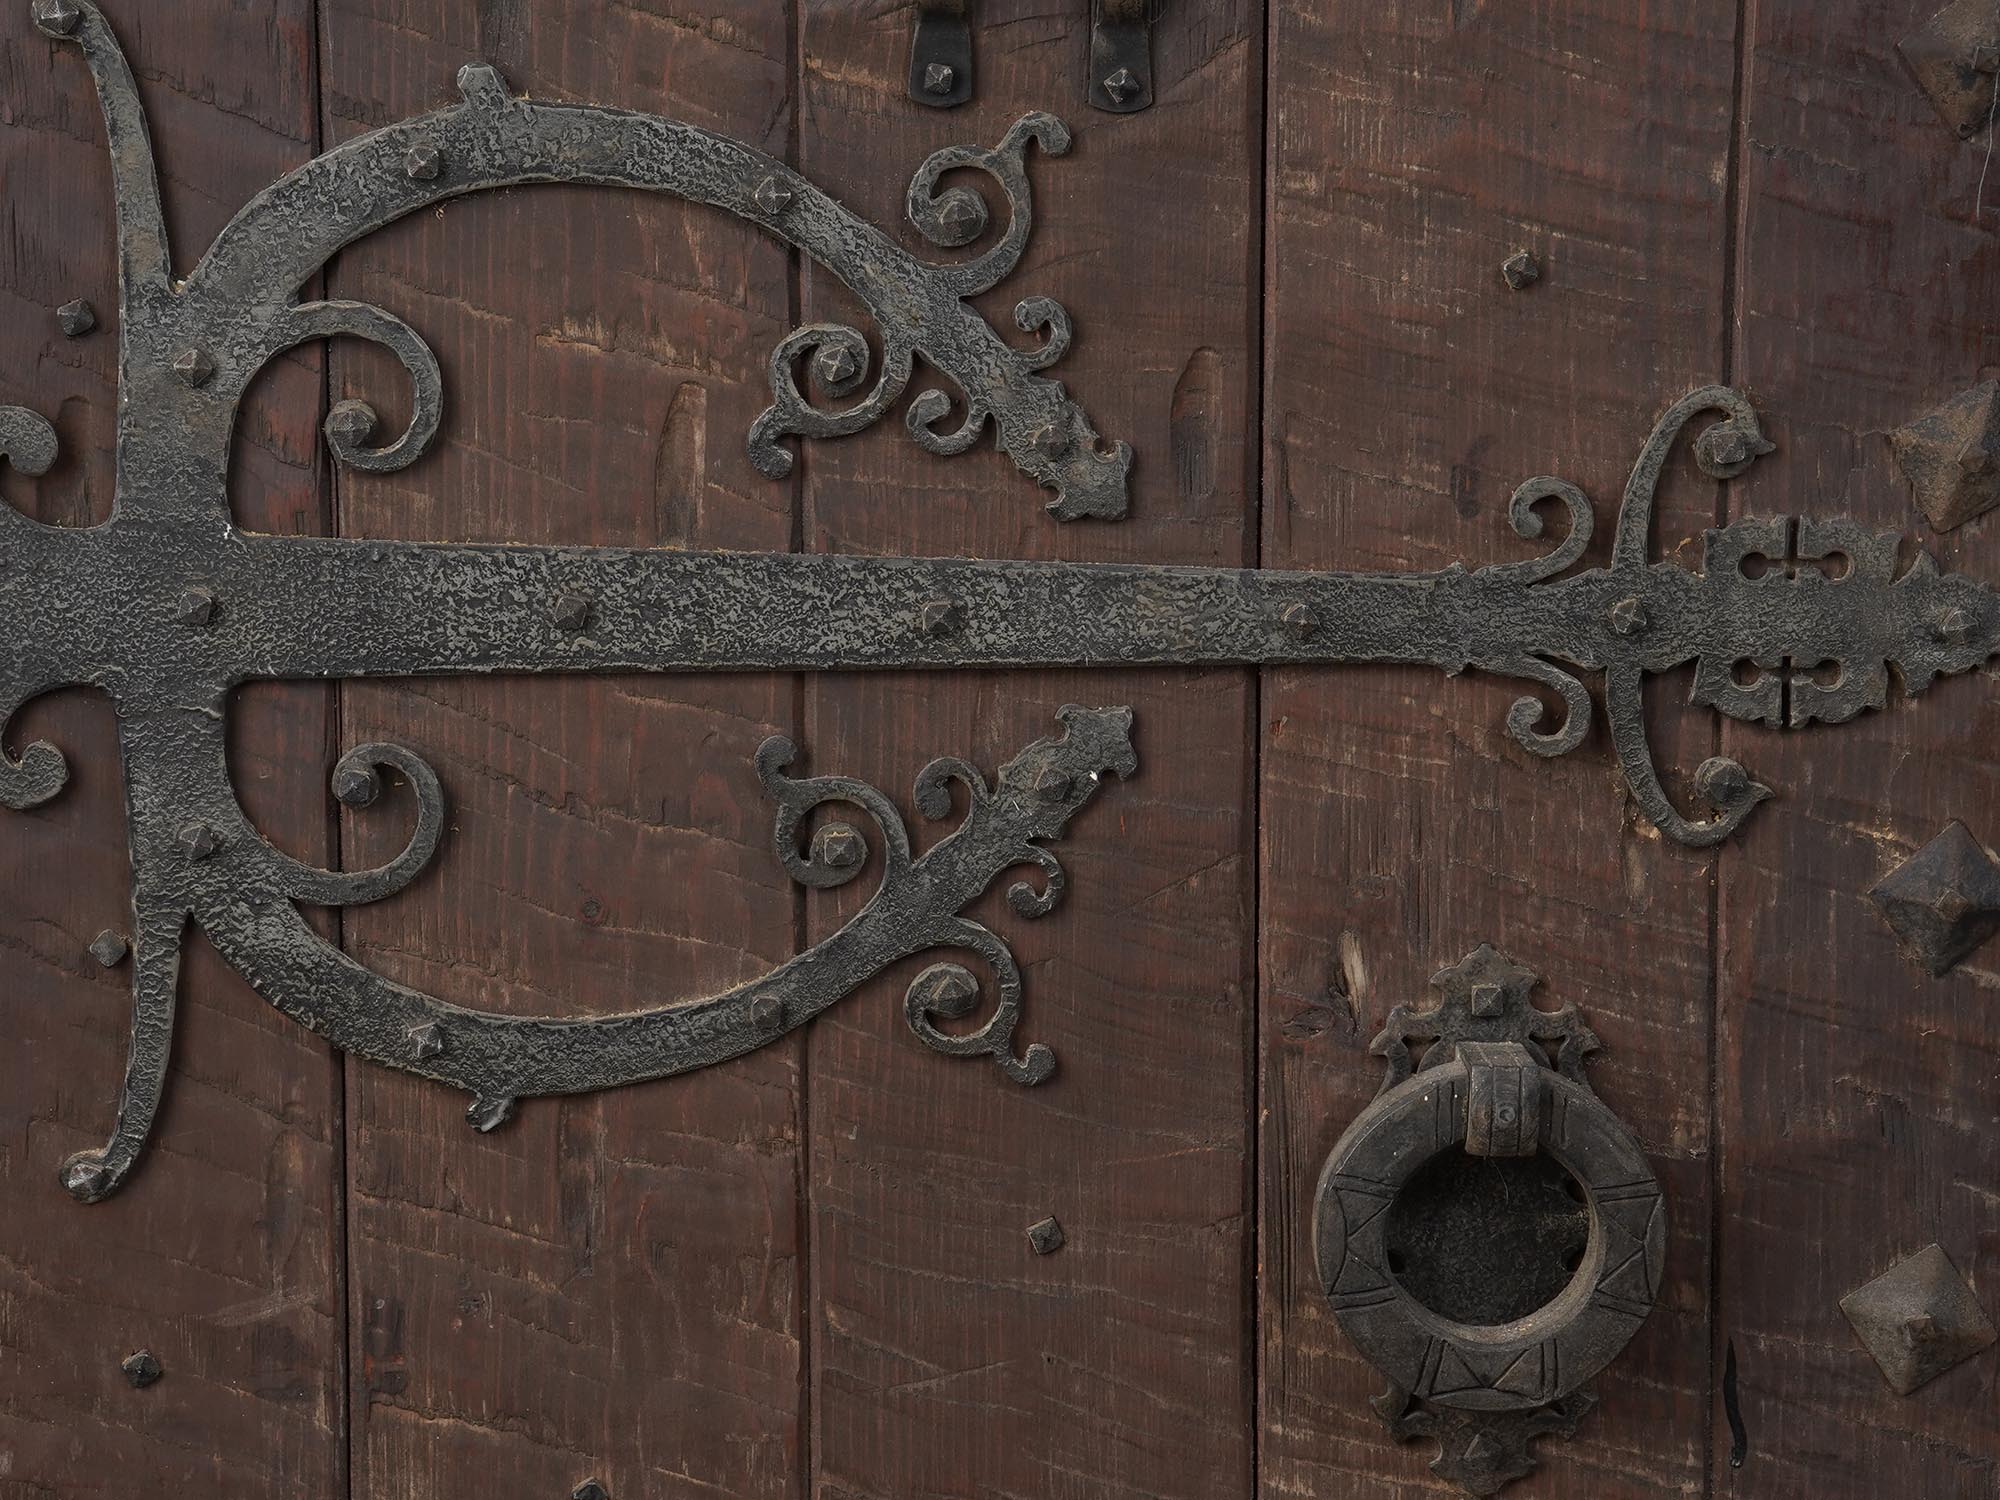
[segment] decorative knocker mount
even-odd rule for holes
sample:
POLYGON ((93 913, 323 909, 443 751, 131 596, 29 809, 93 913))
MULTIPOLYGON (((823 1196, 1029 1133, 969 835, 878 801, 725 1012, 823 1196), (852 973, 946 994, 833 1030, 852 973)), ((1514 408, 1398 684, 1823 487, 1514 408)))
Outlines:
MULTIPOLYGON (((1108 774, 1134 767, 1125 709, 1066 710, 1064 735, 1028 746, 989 783, 965 761, 939 761, 918 780, 919 810, 942 816, 953 780, 971 793, 962 829, 916 860, 890 802, 847 779, 787 780, 778 745, 757 762, 779 811, 779 858, 810 886, 854 880, 880 850, 881 888, 847 925, 767 978, 726 994, 595 1020, 507 1017, 461 1008, 381 979, 317 936, 298 907, 373 902, 407 887, 434 854, 446 822, 440 781, 412 749, 379 743, 350 750, 333 769, 333 796, 366 807, 390 769, 415 789, 417 825, 403 853, 374 871, 315 870, 272 848, 240 809, 223 752, 229 693, 248 680, 451 674, 1128 665, 1413 663, 1520 678, 1549 694, 1518 697, 1506 728, 1532 754, 1560 756, 1583 744, 1596 712, 1579 672, 1603 672, 1609 736, 1637 807, 1681 844, 1715 844, 1771 794, 1732 759, 1710 759, 1692 779, 1709 812, 1682 814, 1656 774, 1641 707, 1643 678, 1693 661, 1696 703, 1782 727, 1841 720, 1885 703, 1892 664, 1907 693, 1980 664, 2000 646, 2000 600, 1920 556, 1898 577, 1896 542, 1844 521, 1743 521, 1709 533, 1701 573, 1649 556, 1659 475, 1692 422, 1715 414, 1691 445, 1705 474, 1730 480, 1771 449, 1747 401, 1713 386, 1674 401, 1647 438, 1624 491, 1609 565, 1583 569, 1594 510, 1572 483, 1532 478, 1511 497, 1513 531, 1533 540, 1556 508, 1567 528, 1539 559, 1395 574, 417 543, 243 534, 228 513, 226 473, 238 403, 259 368, 286 347, 343 334, 378 342, 396 354, 416 390, 410 427, 384 444, 366 402, 341 401, 324 423, 334 460, 373 473, 409 466, 440 430, 441 368, 417 332, 381 307, 299 299, 300 289, 340 248, 442 198, 515 184, 574 182, 676 193, 760 224, 839 276, 877 320, 876 340, 836 324, 799 328, 771 354, 772 405, 750 430, 751 462, 775 476, 792 463, 783 438, 851 435, 881 418, 911 384, 919 357, 960 389, 964 420, 940 432, 955 402, 933 387, 907 404, 909 433, 931 453, 963 453, 988 427, 1062 520, 1121 516, 1132 457, 1042 373, 1069 346, 1069 316, 1047 297, 1019 302, 1015 323, 1046 338, 1027 352, 1004 341, 969 302, 1017 266, 1031 233, 1027 146, 1065 150, 1068 130, 1050 115, 1025 116, 996 147, 940 150, 912 178, 907 214, 926 241, 970 256, 943 266, 917 258, 769 155, 657 116, 518 99, 488 66, 461 69, 462 104, 354 138, 282 178, 247 203, 184 278, 173 274, 142 105, 109 24, 87 0, 33 0, 39 29, 82 48, 106 119, 118 222, 120 379, 114 507, 99 526, 58 530, 0 504, 0 629, 16 648, 0 661, 0 730, 34 697, 73 684, 99 687, 117 703, 132 857, 134 1023, 125 1088, 112 1140, 64 1168, 70 1191, 95 1201, 123 1182, 149 1133, 165 1082, 180 948, 190 922, 271 1002, 355 1054, 468 1090, 474 1124, 491 1129, 523 1095, 585 1091, 704 1067, 775 1040, 908 954, 968 950, 996 973, 995 1014, 969 1036, 933 1024, 973 1014, 980 987, 950 962, 920 975, 906 1012, 919 1037, 939 1051, 993 1055, 1024 1084, 1049 1075, 1046 1049, 1014 1050, 1021 982, 1003 942, 957 912, 1012 865, 1040 866, 1047 884, 1009 891, 1022 916, 1048 911, 1063 888, 1047 850, 1108 774), (823 825, 800 851, 805 810, 831 800, 858 806, 879 832, 874 849, 852 824, 823 825), (971 168, 1005 199, 1004 220, 971 187, 941 178, 971 168)), ((0 804, 29 809, 61 791, 68 767, 55 745, 0 751, 0 804)), ((30 475, 55 464, 56 431, 32 410, 0 407, 0 456, 30 475)))
POLYGON ((1323 1287, 1343 1329, 1391 1384, 1375 1407, 1395 1438, 1437 1437, 1434 1471, 1481 1497, 1534 1470, 1529 1443, 1539 1434, 1570 1434, 1595 1401, 1587 1383, 1621 1351, 1654 1305, 1664 1261, 1666 1225, 1662 1193, 1636 1141, 1598 1099, 1582 1072, 1598 1043, 1573 1006, 1542 1012, 1530 1000, 1539 977, 1484 946, 1433 979, 1441 999, 1428 1011, 1396 1007, 1370 1050, 1388 1061, 1382 1091, 1343 1135, 1323 1168, 1315 1208, 1315 1256, 1323 1287), (1540 1168, 1502 1181, 1509 1204, 1530 1221, 1478 1262, 1473 1286, 1443 1284, 1426 1302, 1412 1288, 1420 1270, 1402 1260, 1399 1239, 1433 1259, 1465 1251, 1462 1223, 1402 1225, 1406 1199, 1448 1159, 1540 1168), (1581 1241, 1558 1263, 1556 1251, 1571 1220, 1581 1220, 1581 1241))

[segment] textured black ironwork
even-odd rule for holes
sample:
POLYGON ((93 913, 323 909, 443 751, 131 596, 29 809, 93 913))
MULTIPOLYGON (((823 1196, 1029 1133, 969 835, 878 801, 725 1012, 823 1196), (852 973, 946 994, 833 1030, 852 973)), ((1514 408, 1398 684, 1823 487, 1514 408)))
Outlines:
MULTIPOLYGON (((1638 1144, 1596 1096, 1583 1071, 1598 1042, 1572 1004, 1549 1013, 1530 998, 1540 979, 1487 945, 1432 978, 1438 1002, 1426 1010, 1397 1006, 1370 1048, 1387 1062, 1381 1092, 1344 1133, 1323 1166, 1315 1202, 1314 1253, 1323 1288, 1343 1330, 1392 1383, 1374 1407, 1397 1440, 1433 1435, 1440 1443, 1433 1470, 1483 1497, 1533 1470, 1532 1438, 1570 1432, 1594 1402, 1587 1383, 1624 1348, 1656 1301, 1667 1247, 1664 1198, 1638 1144), (1548 1162, 1569 1172, 1588 1215, 1587 1243, 1555 1295, 1469 1319, 1450 1307, 1421 1301, 1392 1253, 1393 1221, 1428 1168, 1461 1157, 1461 1151, 1489 1164, 1548 1162)), ((1545 1285, 1533 1266, 1500 1272, 1516 1292, 1545 1285)), ((1496 1230, 1458 1223, 1454 1231, 1463 1239, 1496 1237, 1496 1230)), ((1464 1302, 1488 1304, 1495 1289, 1481 1286, 1464 1302)), ((1491 1275, 1490 1256, 1463 1259, 1491 1275)))
MULTIPOLYGON (((759 764, 781 807, 781 857, 809 885, 852 879, 869 855, 853 827, 821 829, 805 855, 791 841, 808 803, 847 797, 880 825, 885 873, 876 901, 846 929, 768 979, 725 996, 625 1017, 573 1022, 481 1016, 386 983, 318 940, 296 908, 373 901, 402 889, 429 861, 444 830, 443 789, 418 754, 395 745, 358 746, 334 768, 333 795, 364 807, 389 769, 415 789, 418 820, 404 853, 375 871, 315 871, 273 850, 245 820, 228 777, 222 732, 230 691, 246 681, 427 674, 1159 664, 1409 663, 1514 676, 1554 696, 1519 697, 1506 725, 1530 752, 1560 756, 1584 742, 1595 710, 1578 672, 1603 672, 1609 733, 1634 800, 1670 837, 1694 846, 1723 839, 1770 793, 1732 760, 1709 760, 1693 778, 1712 814, 1683 816, 1655 772, 1640 701, 1644 676, 1694 662, 1694 699, 1739 718, 1796 726, 1882 706, 1892 663, 1908 692, 1981 663, 2000 645, 2000 600, 1921 557, 1898 577, 1895 542, 1843 521, 1745 521, 1710 533, 1701 573, 1648 557, 1653 495, 1671 451, 1697 416, 1720 416, 1692 444, 1705 473, 1730 479, 1770 448, 1742 396, 1711 386, 1676 401, 1646 440, 1622 499, 1610 564, 1582 570, 1594 512, 1573 484, 1539 477, 1516 490, 1508 514, 1520 537, 1541 537, 1549 507, 1567 523, 1544 557, 1426 573, 1377 574, 433 544, 245 535, 230 524, 225 471, 240 396, 265 361, 298 342, 352 333, 396 352, 416 389, 409 428, 380 444, 366 403, 341 401, 325 421, 335 460, 368 471, 409 465, 437 432, 444 394, 437 360, 408 324, 360 302, 296 300, 298 289, 339 247, 440 198, 504 184, 571 181, 672 191, 763 224, 839 274, 881 321, 880 369, 867 396, 834 412, 811 407, 795 379, 800 360, 835 400, 858 392, 875 357, 856 329, 798 329, 772 355, 773 406, 752 430, 752 459, 775 473, 790 463, 780 437, 855 432, 904 390, 919 354, 960 384, 967 417, 940 435, 951 401, 929 389, 909 405, 910 430, 933 452, 960 452, 992 421, 1017 464, 1056 490, 1057 517, 1122 512, 1130 451, 1105 448, 1060 385, 1035 375, 1068 345, 1068 317, 1046 298, 1020 303, 1016 322, 1049 335, 1039 352, 1015 352, 965 302, 1016 264, 1028 235, 1027 144, 1060 150, 1068 136, 1050 116, 1028 116, 995 148, 939 151, 911 183, 909 214, 934 244, 966 244, 986 225, 984 201, 941 176, 969 166, 997 180, 1010 208, 1004 232, 976 259, 944 269, 916 260, 768 156, 659 117, 512 99, 489 67, 462 69, 463 105, 351 140, 280 180, 245 206, 185 278, 173 278, 145 124, 130 71, 101 13, 81 0, 36 0, 41 29, 82 45, 107 121, 119 222, 120 358, 116 501, 102 525, 58 530, 0 505, 0 728, 35 696, 73 684, 102 688, 118 705, 132 847, 134 1027, 124 1100, 112 1142, 65 1172, 79 1197, 102 1197, 130 1171, 160 1098, 183 930, 192 921, 272 1001, 350 1051, 467 1088, 482 1129, 506 1119, 514 1098, 677 1073, 762 1045, 897 957, 938 946, 970 948, 1000 973, 1000 1011, 971 1037, 932 1024, 977 1004, 970 972, 941 963, 912 987, 910 1023, 941 1051, 992 1053, 1022 1082, 1046 1072, 1046 1053, 1009 1051, 1019 986, 1002 944, 955 913, 1012 862, 1046 863, 1034 840, 1056 837, 1104 772, 1132 764, 1123 710, 1073 711, 1066 736, 1024 750, 989 791, 963 762, 942 762, 919 784, 921 810, 942 813, 944 779, 976 788, 962 833, 913 862, 889 803, 854 782, 786 780, 772 750, 759 764)), ((26 809, 57 795, 68 773, 59 749, 41 741, 0 756, 0 804, 26 809)), ((45 474, 58 456, 54 428, 26 408, 0 408, 0 454, 25 474, 45 474)))

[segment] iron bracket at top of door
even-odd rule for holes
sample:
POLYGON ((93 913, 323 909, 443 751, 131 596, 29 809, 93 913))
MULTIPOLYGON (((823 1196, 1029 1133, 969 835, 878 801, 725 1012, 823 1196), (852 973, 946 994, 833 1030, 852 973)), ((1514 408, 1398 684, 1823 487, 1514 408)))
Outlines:
POLYGON ((910 54, 908 90, 911 99, 930 108, 949 109, 970 101, 974 83, 974 57, 970 11, 972 0, 918 0, 910 54))
POLYGON ((1155 96, 1154 66, 1152 48, 1153 0, 1093 0, 1087 99, 1094 108, 1113 113, 1134 113, 1151 107, 1155 96))

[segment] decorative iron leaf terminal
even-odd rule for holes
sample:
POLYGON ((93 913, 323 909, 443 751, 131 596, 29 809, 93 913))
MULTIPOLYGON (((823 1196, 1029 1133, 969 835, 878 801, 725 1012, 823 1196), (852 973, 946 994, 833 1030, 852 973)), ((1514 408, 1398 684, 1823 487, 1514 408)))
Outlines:
MULTIPOLYGON (((1507 729, 1535 755, 1564 755, 1584 742, 1595 710, 1578 673, 1603 672, 1609 735, 1634 801, 1672 839, 1699 846, 1727 837, 1770 792, 1730 759, 1708 760, 1693 777, 1708 813, 1683 815, 1655 772, 1641 707, 1643 677, 1694 662, 1694 699, 1733 717, 1784 726, 1842 720, 1885 702, 1891 665, 1910 694, 2000 648, 2000 602, 1980 583, 1941 575, 1923 555, 1898 577, 1896 543, 1845 521, 1743 521, 1708 534, 1701 573, 1648 557, 1654 491, 1677 441, 1698 416, 1719 416, 1692 443, 1703 472, 1729 480, 1771 448, 1739 393, 1709 386, 1674 402, 1647 438, 1623 495, 1609 565, 1582 569, 1594 511, 1574 484, 1538 477, 1516 490, 1508 513, 1517 535, 1539 538, 1550 506, 1567 526, 1543 558, 1391 574, 414 543, 248 535, 232 526, 225 489, 231 434, 242 393, 272 356, 298 343, 352 334, 396 353, 416 392, 409 428, 382 444, 365 402, 337 403, 324 426, 336 462, 377 473, 413 463, 440 429, 444 383, 433 352, 401 318, 358 301, 299 301, 300 288, 340 249, 398 218, 454 195, 515 184, 574 182, 671 192, 759 223, 841 277, 877 320, 877 338, 830 324, 797 329, 771 355, 772 405, 750 432, 751 460, 774 475, 791 463, 781 439, 852 434, 880 418, 910 385, 918 356, 958 386, 965 417, 944 433, 953 400, 929 388, 908 403, 909 431, 930 452, 961 453, 988 427, 1063 519, 1122 515, 1131 451, 1104 443, 1061 385, 1039 374, 1068 347, 1068 315, 1046 297, 1020 302, 1015 322, 1046 337, 1031 353, 1008 345, 967 302, 1015 268, 1030 235, 1027 145, 1063 151, 1068 132, 1050 115, 1025 116, 997 147, 941 150, 912 179, 908 216, 934 246, 970 246, 989 229, 985 199, 942 176, 969 167, 998 186, 1008 214, 987 248, 952 266, 921 261, 770 156, 662 117, 512 98, 491 67, 461 70, 463 104, 344 142, 245 204, 185 278, 173 275, 146 125, 131 72, 101 12, 83 0, 34 0, 40 30, 83 49, 106 121, 118 219, 120 379, 114 508, 101 525, 64 531, 0 509, 0 729, 33 697, 71 685, 100 687, 118 706, 132 852, 134 1025, 124 1097, 111 1143, 65 1169, 72 1192, 96 1200, 124 1180, 151 1126, 165 1075, 181 939, 190 921, 273 1003, 357 1054, 467 1089, 475 1123, 490 1128, 524 1095, 592 1089, 704 1067, 780 1036, 899 958, 934 948, 971 950, 999 976, 995 1017, 969 1036, 935 1024, 971 1014, 979 990, 969 971, 946 962, 918 977, 908 1019, 933 1048, 994 1056, 1022 1083, 1048 1075, 1045 1049, 1012 1050, 1021 985, 1002 941, 956 913, 1012 864, 1049 871, 1042 894, 1016 885, 1015 909, 1037 916, 1061 889, 1047 851, 1105 774, 1133 767, 1125 710, 1065 710, 1065 735, 1024 749, 989 788, 965 762, 941 761, 919 780, 919 808, 939 815, 950 779, 973 792, 962 829, 917 860, 887 799, 854 781, 785 779, 782 750, 767 746, 758 767, 780 807, 779 857, 807 885, 853 879, 869 857, 858 830, 823 827, 803 855, 795 843, 807 805, 846 800, 877 826, 884 872, 876 897, 850 924, 766 979, 726 995, 596 1020, 522 1019, 464 1010, 384 981, 316 937, 297 907, 374 901, 404 888, 433 856, 446 821, 439 779, 411 749, 362 745, 335 766, 334 795, 363 807, 390 769, 416 790, 418 825, 400 856, 374 871, 317 871, 274 850, 247 822, 228 777, 223 730, 230 691, 247 681, 461 673, 988 668, 1065 665, 1410 663, 1512 676, 1545 691, 1513 702, 1507 729), (814 406, 798 375, 828 396, 849 406, 814 406)), ((0 804, 28 809, 57 795, 68 772, 59 749, 43 741, 0 755, 0 804)), ((56 432, 39 414, 0 407, 0 456, 31 476, 56 463, 56 432)))

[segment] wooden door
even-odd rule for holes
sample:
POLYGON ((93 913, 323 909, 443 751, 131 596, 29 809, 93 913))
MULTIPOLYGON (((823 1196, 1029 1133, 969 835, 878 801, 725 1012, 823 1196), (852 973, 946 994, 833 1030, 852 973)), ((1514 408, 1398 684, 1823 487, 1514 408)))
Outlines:
MULTIPOLYGON (((165 1105, 132 1180, 88 1206, 57 1185, 61 1164, 110 1130, 131 996, 132 903, 117 713, 103 693, 47 692, 4 723, 8 757, 50 740, 71 768, 61 796, 0 817, 0 1496, 569 1496, 846 1500, 1191 1500, 1460 1494, 1370 1408, 1384 1383, 1328 1307, 1312 1244, 1320 1165, 1384 1080, 1377 1029, 1482 942, 1530 968, 1602 1038, 1590 1081, 1644 1150, 1672 1222, 1656 1307, 1595 1385, 1596 1408, 1508 1494, 1973 1498, 2000 1493, 1991 1348, 1898 1396, 1841 1312, 1842 1297, 1933 1243, 1989 1310, 2000 1282, 1993 954, 1930 975, 1906 957, 1869 891, 1956 819, 1997 844, 1990 671, 1963 672, 1852 721, 1787 732, 1691 707, 1684 664, 1651 685, 1650 750, 1683 808, 1697 764, 1730 755, 1779 793, 1718 848, 1687 848, 1645 816, 1601 727, 1561 758, 1533 756, 1507 728, 1518 682, 1372 664, 1086 665, 1054 640, 1035 669, 439 676, 250 682, 229 699, 229 774, 255 828, 305 863, 357 870, 395 855, 408 798, 360 811, 328 798, 328 774, 349 746, 395 740, 435 767, 451 811, 440 855, 407 892, 311 917, 344 954, 400 985, 501 1015, 609 1016, 738 986, 826 940, 862 909, 862 889, 802 889, 774 856, 757 747, 786 735, 804 773, 852 776, 894 795, 922 851, 942 836, 903 793, 937 755, 995 771, 1073 703, 1130 707, 1139 772, 1099 791, 1062 840, 1067 899, 1037 923, 982 898, 1028 980, 1020 1035, 1061 1059, 1035 1088, 918 1044, 903 1014, 910 959, 779 1041, 686 1076, 524 1103, 504 1129, 468 1130, 461 1093, 346 1055, 274 1009, 202 938, 187 943, 165 1105)), ((1696 0, 1671 11, 1604 0, 1155 4, 1153 105, 1125 115, 1089 106, 1090 6, 976 0, 973 101, 931 110, 907 92, 914 6, 778 0, 317 0, 238 6, 103 0, 148 117, 177 272, 266 184, 344 141, 453 102, 460 63, 492 63, 516 94, 669 115, 771 154, 922 257, 904 197, 922 160, 1048 109, 1075 134, 1065 158, 1030 157, 1036 221, 1020 268, 976 306, 1009 337, 1013 299, 1058 298, 1077 331, 1054 375, 1135 461, 1123 520, 1063 522, 993 441, 941 458, 890 419, 760 474, 744 442, 771 396, 770 351, 802 324, 868 322, 847 286, 739 212, 571 183, 455 198, 354 243, 306 291, 388 308, 438 351, 447 403, 432 452, 393 474, 334 464, 319 424, 334 402, 365 397, 393 432, 411 415, 396 360, 354 341, 308 342, 270 362, 236 420, 227 499, 240 530, 289 537, 1402 573, 1515 562, 1548 549, 1509 529, 1509 495, 1530 475, 1560 474, 1598 501, 1597 568, 1628 471, 1662 408, 1711 382, 1746 392, 1777 451, 1720 485, 1679 451, 1664 473, 1648 556, 1697 572, 1708 532, 1748 517, 1846 516, 1983 583, 1992 518, 1934 531, 1887 437, 2000 366, 2000 174, 1934 110, 1897 54, 1936 0, 1696 0)), ((121 327, 105 130, 83 61, 23 4, 0 20, 1 398, 51 420, 62 455, 0 476, 7 504, 51 527, 87 529, 112 514, 121 327), (76 298, 101 326, 67 336, 55 310, 76 298)), ((34 583, 0 557, 0 606, 32 622, 34 583)))

